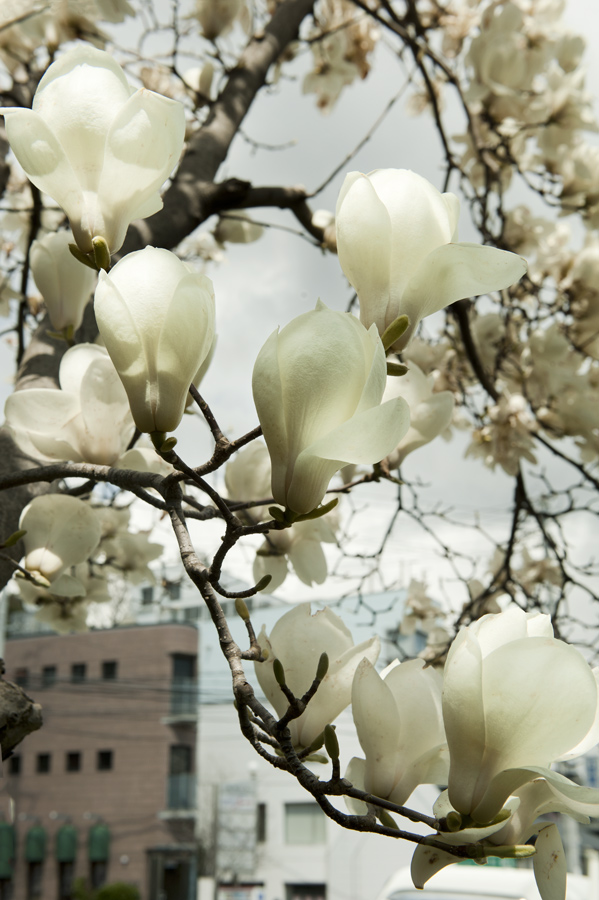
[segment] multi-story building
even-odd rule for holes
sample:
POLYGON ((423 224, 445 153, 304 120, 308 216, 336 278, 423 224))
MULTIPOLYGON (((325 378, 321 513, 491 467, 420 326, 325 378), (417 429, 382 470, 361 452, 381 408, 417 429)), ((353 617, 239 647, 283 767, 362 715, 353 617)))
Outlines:
POLYGON ((197 629, 184 623, 126 627, 64 636, 52 634, 8 640, 6 648, 6 678, 19 684, 43 706, 44 727, 30 735, 5 763, 8 788, 14 802, 15 853, 7 866, 0 857, 0 885, 4 877, 4 897, 12 883, 12 900, 65 900, 72 896, 73 880, 82 876, 91 887, 118 880, 137 885, 144 900, 190 900, 196 895, 196 792, 197 629))

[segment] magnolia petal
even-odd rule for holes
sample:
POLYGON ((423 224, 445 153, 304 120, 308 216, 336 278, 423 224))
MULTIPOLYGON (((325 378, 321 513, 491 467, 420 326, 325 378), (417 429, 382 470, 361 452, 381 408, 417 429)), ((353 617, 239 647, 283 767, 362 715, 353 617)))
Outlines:
POLYGON ((449 781, 449 792, 451 803, 456 810, 463 813, 470 813, 476 778, 482 762, 485 748, 485 726, 482 681, 482 659, 479 645, 468 629, 464 629, 457 636, 450 651, 444 673, 443 696, 443 714, 448 745, 451 759, 449 781))
POLYGON ((105 237, 112 252, 121 248, 129 222, 139 214, 146 213, 145 204, 150 201, 152 212, 156 211, 157 191, 173 169, 183 149, 185 126, 184 107, 178 102, 147 90, 139 90, 119 109, 112 123, 106 139, 105 156, 98 192, 101 199, 104 220, 107 230, 105 237))
POLYGON ((527 263, 514 253, 471 243, 458 243, 439 246, 424 259, 408 283, 399 303, 399 313, 409 315, 410 326, 393 348, 399 350, 405 347, 421 319, 460 299, 483 294, 508 287, 518 281, 527 271, 527 263))
POLYGON ((560 757, 559 760, 565 760, 575 758, 583 755, 599 743, 599 667, 595 667, 592 671, 597 684, 597 705, 594 722, 591 728, 583 740, 568 752, 560 757))
POLYGON ((535 844, 535 853, 533 857, 533 866, 535 878, 542 900, 565 900, 567 883, 567 865, 564 849, 558 829, 555 824, 549 824, 540 829, 535 844))
POLYGON ((289 444, 285 416, 280 413, 283 408, 283 395, 278 356, 278 330, 275 330, 270 336, 260 350, 253 369, 252 386, 254 401, 263 432, 267 440, 272 468, 272 490, 274 499, 285 507, 286 478, 289 444))
MULTIPOLYGON (((345 772, 344 778, 350 782, 356 789, 366 791, 365 784, 366 762, 363 758, 352 757, 345 772)), ((344 795, 344 799, 349 812, 355 815, 366 815, 368 811, 367 804, 354 798, 344 795)))
POLYGON ((109 359, 107 352, 104 348, 96 344, 83 343, 76 345, 68 350, 61 361, 59 373, 59 381, 62 391, 74 395, 79 393, 81 383, 89 366, 100 359, 109 359))
POLYGON ((360 301, 360 318, 366 328, 375 323, 380 334, 383 330, 389 297, 389 274, 391 262, 391 221, 388 213, 367 176, 351 172, 346 178, 337 206, 336 219, 336 237, 339 262, 346 276, 359 295, 360 301), (364 240, 364 233, 368 234, 368 240, 364 240))
POLYGON ((323 729, 325 724, 332 723, 351 701, 351 687, 355 671, 363 657, 374 664, 380 652, 380 642, 377 636, 352 647, 348 648, 342 656, 330 663, 328 672, 321 686, 303 714, 298 721, 300 725, 299 735, 301 744, 307 747, 323 729))
POLYGON ((62 207, 70 220, 79 221, 83 207, 83 196, 78 180, 64 151, 54 134, 38 113, 27 109, 4 109, 7 136, 14 154, 32 183, 51 197, 62 207))
POLYGON ((401 397, 383 404, 358 413, 306 448, 297 458, 287 496, 287 505, 297 513, 307 513, 317 506, 322 499, 332 476, 341 466, 349 463, 360 464, 374 464, 384 458, 397 444, 409 427, 409 408, 401 397))
POLYGON ((577 649, 550 638, 534 637, 511 642, 496 649, 484 659, 482 683, 484 711, 486 755, 480 777, 483 783, 502 770, 533 764, 546 765, 583 739, 593 724, 597 702, 597 686, 590 668, 577 649), (555 729, 556 716, 561 726, 555 729), (543 687, 539 691, 539 681, 542 677, 543 687), (571 690, 574 683, 577 691, 571 690))
POLYGON ((438 848, 427 845, 427 840, 439 841, 439 835, 435 834, 426 837, 419 843, 414 852, 411 864, 411 874, 414 885, 417 889, 423 889, 426 883, 431 877, 444 868, 459 861, 459 857, 438 848))
POLYGON ((289 554, 289 558, 293 566, 296 575, 305 585, 320 584, 324 583, 327 577, 327 564, 325 556, 319 541, 313 540, 298 540, 292 544, 289 554))
POLYGON ((60 390, 39 388, 20 391, 8 396, 5 406, 5 415, 8 425, 16 431, 35 432, 43 432, 52 435, 61 429, 63 425, 79 412, 79 404, 77 398, 73 395, 60 390))
POLYGON ((363 659, 356 668, 352 688, 352 712, 359 740, 366 757, 366 779, 367 789, 376 795, 386 799, 393 788, 396 779, 397 757, 396 751, 400 737, 400 722, 395 699, 388 685, 381 678, 368 660, 363 659))

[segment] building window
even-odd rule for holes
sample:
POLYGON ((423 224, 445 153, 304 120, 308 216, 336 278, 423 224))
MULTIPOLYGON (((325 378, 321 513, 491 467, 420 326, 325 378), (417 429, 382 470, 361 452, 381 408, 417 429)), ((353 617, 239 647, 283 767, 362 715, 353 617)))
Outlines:
POLYGON ((258 803, 256 809, 256 839, 258 843, 264 843, 267 839, 267 805, 264 803, 258 803))
POLYGON ((195 805, 195 780, 192 773, 193 765, 193 748, 189 745, 174 745, 170 746, 169 761, 168 792, 167 804, 169 809, 193 809, 195 805))
POLYGON ((180 582, 170 582, 165 580, 163 583, 163 587, 170 600, 174 601, 180 599, 181 593, 181 586, 180 582))
POLYGON ((81 753, 77 751, 75 752, 67 752, 65 759, 65 768, 67 772, 76 772, 81 770, 81 753))
POLYGON ((196 656, 192 654, 173 654, 172 661, 171 714, 177 715, 184 714, 196 714, 197 708, 196 656))
POLYGON ((51 753, 38 753, 36 761, 36 769, 37 773, 41 773, 45 774, 50 772, 51 768, 51 753))
POLYGON ((58 896, 58 900, 72 900, 74 873, 74 862, 58 862, 58 879, 59 885, 58 896))
POLYGON ((21 758, 20 754, 13 754, 8 761, 9 775, 17 776, 21 774, 21 758))
POLYGON ((311 802, 285 803, 285 840, 287 844, 304 845, 324 843, 326 838, 325 825, 325 816, 318 804, 311 802))
POLYGON ((302 883, 298 884, 285 884, 285 900, 326 900, 326 884, 311 884, 302 883))
POLYGON ((102 680, 114 680, 117 678, 118 670, 118 665, 117 661, 102 661, 102 680))
POLYGON ((108 865, 107 861, 92 861, 90 864, 90 877, 91 887, 93 890, 97 890, 105 884, 107 880, 107 873, 108 865))
POLYGON ((97 752, 97 769, 100 771, 105 771, 112 770, 113 766, 113 750, 101 750, 97 752))
POLYGON ((29 683, 29 670, 24 667, 20 667, 16 669, 15 676, 15 683, 22 687, 27 687, 29 683))
POLYGON ((151 584, 141 589, 141 599, 142 605, 149 605, 153 603, 154 597, 154 588, 151 584))
POLYGON ((57 667, 54 665, 50 665, 48 666, 44 666, 42 670, 42 687, 49 687, 53 686, 56 682, 57 676, 57 667))
POLYGON ((28 862, 27 867, 27 900, 35 900, 42 897, 43 879, 43 862, 39 861, 34 862, 28 862))
POLYGON ((85 681, 87 668, 85 663, 75 663, 71 665, 71 682, 76 683, 80 683, 85 681))

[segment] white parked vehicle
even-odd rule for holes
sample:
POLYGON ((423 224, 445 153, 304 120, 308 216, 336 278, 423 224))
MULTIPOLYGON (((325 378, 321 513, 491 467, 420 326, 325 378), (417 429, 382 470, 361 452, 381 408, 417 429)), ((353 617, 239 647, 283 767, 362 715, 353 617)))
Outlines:
MULTIPOLYGON (((521 869, 504 867, 469 865, 453 865, 442 870, 432 877, 427 883, 424 890, 416 890, 412 881, 409 868, 401 869, 392 876, 384 887, 377 900, 540 900, 532 869, 521 869)), ((598 900, 591 897, 590 880, 584 876, 568 874, 567 900, 598 900)))

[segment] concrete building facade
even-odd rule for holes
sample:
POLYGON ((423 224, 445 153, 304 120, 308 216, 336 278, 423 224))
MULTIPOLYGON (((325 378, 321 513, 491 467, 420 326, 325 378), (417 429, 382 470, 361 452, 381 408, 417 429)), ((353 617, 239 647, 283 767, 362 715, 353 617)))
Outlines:
POLYGON ((197 630, 191 625, 136 626, 67 636, 49 635, 9 640, 6 647, 6 678, 20 684, 43 707, 43 729, 29 736, 4 765, 9 792, 13 799, 16 846, 10 879, 5 879, 4 892, 14 900, 62 900, 71 897, 75 878, 84 878, 91 887, 120 880, 137 886, 143 898, 189 900, 196 895, 196 780, 197 630))

